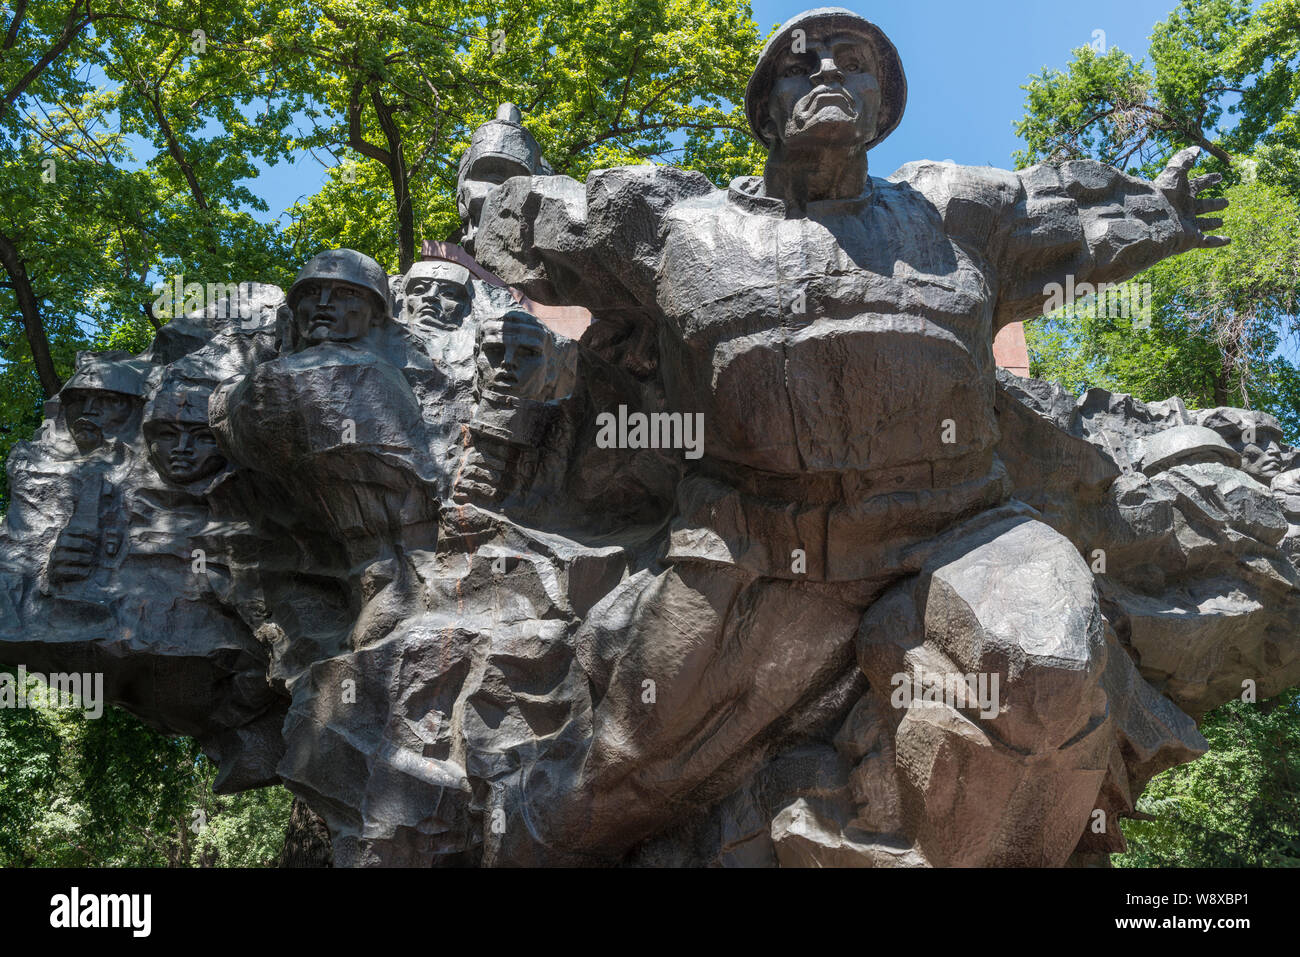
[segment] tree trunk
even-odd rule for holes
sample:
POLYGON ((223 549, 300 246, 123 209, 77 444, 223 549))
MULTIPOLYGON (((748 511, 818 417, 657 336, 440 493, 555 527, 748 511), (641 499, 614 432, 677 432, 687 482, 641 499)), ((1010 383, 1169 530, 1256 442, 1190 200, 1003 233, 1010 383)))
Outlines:
POLYGON ((413 209, 409 189, 409 178, 405 164, 400 131, 393 118, 394 110, 383 98, 377 83, 372 90, 372 100, 380 128, 384 135, 387 145, 385 165, 393 186, 396 213, 398 221, 399 269, 403 274, 409 270, 415 259, 415 233, 413 209))
POLYGON ((0 232, 0 263, 9 275, 37 373, 46 398, 54 396, 62 387, 62 381, 56 373, 38 302, 18 249, 8 237, 0 232))
POLYGON ((400 130, 393 119, 395 108, 386 103, 378 87, 379 78, 374 78, 375 85, 371 90, 371 101, 376 113, 379 125, 388 145, 387 150, 365 140, 361 131, 361 105, 360 98, 365 86, 365 80, 356 81, 351 90, 349 102, 349 130, 348 145, 363 155, 381 162, 386 168, 393 186, 395 209, 398 221, 399 271, 403 273, 408 271, 415 259, 415 235, 414 216, 409 189, 409 178, 404 159, 400 130))
POLYGON ((293 801, 290 821, 286 829, 284 844, 276 866, 283 868, 332 867, 332 846, 328 830, 323 820, 310 809, 306 803, 295 797, 293 801))

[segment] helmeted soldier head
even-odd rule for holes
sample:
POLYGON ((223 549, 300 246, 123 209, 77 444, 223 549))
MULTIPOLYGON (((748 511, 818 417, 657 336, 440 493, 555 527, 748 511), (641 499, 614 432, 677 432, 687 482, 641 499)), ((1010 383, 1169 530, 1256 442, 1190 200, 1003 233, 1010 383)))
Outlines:
POLYGON ((178 485, 189 484, 214 475, 226 465, 226 459, 219 449, 208 420, 208 402, 211 391, 197 384, 164 383, 145 406, 143 431, 148 445, 151 462, 162 477, 178 485))
POLYGON ((900 121, 906 104, 906 80, 897 50, 881 30, 861 16, 843 8, 829 7, 807 11, 789 20, 767 41, 745 93, 746 116, 758 140, 770 150, 779 143, 788 148, 798 145, 862 143, 868 150, 889 135, 900 121))
POLYGON ((492 188, 515 176, 550 175, 552 171, 533 136, 522 126, 520 110, 513 104, 504 102, 498 109, 496 118, 481 125, 472 134, 470 144, 461 158, 458 169, 457 204, 463 230, 462 242, 470 249, 477 229, 483 201, 492 188))
POLYGON ((1283 445, 1284 434, 1276 417, 1260 411, 1222 407, 1196 412, 1197 423, 1214 431, 1242 455, 1242 470, 1267 484, 1277 475, 1300 464, 1297 454, 1283 445))
POLYGON ((99 353, 82 352, 77 355, 77 370, 59 393, 67 426, 79 450, 84 453, 92 451, 109 439, 122 437, 127 433, 136 413, 141 409, 146 391, 146 381, 143 369, 125 352, 99 353))
POLYGON ((444 260, 424 260, 414 263, 403 278, 401 290, 402 302, 402 319, 410 328, 425 327, 445 331, 459 328, 470 309, 470 274, 468 269, 456 263, 444 260))
POLYGON ((287 300, 291 315, 291 351, 299 351, 321 342, 355 342, 368 336, 373 328, 388 318, 388 277, 383 268, 373 259, 354 250, 342 249, 319 253, 302 268, 290 289, 287 300))

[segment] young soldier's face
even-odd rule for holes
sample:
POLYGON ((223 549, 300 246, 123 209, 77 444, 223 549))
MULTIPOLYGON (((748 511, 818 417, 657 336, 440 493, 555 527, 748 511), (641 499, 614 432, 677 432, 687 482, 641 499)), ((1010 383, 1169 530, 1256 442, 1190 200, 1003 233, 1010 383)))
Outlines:
POLYGON ((543 399, 547 376, 547 339, 544 331, 526 324, 495 320, 485 323, 477 364, 480 381, 487 390, 524 398, 543 399))
POLYGON ((213 475, 224 466, 225 460, 219 450, 213 433, 206 424, 174 421, 160 421, 147 424, 151 460, 164 478, 177 484, 186 484, 213 475))

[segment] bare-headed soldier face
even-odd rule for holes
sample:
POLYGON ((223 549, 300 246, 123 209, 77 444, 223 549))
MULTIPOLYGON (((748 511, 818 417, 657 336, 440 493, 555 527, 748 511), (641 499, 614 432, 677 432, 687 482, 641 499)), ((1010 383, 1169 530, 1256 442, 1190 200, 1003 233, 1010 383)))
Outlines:
POLYGON ((485 391, 522 398, 545 400, 548 371, 547 364, 550 343, 546 331, 531 321, 512 320, 509 316, 503 320, 488 320, 481 328, 481 340, 478 352, 477 369, 480 384, 485 391))
POLYGON ((161 475, 171 482, 184 485, 213 475, 223 467, 226 460, 219 450, 213 433, 205 423, 174 421, 156 421, 146 425, 151 459, 161 475))
POLYGON ((875 136, 878 126, 881 96, 874 51, 862 38, 846 33, 819 34, 811 30, 802 53, 787 47, 776 63, 765 123, 774 139, 790 147, 866 143, 875 136))

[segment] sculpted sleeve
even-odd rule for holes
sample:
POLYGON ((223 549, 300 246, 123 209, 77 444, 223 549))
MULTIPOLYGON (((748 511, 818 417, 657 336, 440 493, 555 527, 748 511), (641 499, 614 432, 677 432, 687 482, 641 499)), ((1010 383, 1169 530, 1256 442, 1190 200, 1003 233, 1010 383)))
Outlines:
POLYGON ((1173 191, 1090 160, 1079 160, 1055 166, 1042 164, 1016 172, 929 162, 908 164, 890 178, 906 181, 926 196, 939 212, 948 235, 983 255, 997 294, 994 328, 1039 316, 1045 311, 1051 283, 1066 284, 1066 276, 1074 276, 1074 284, 1119 283, 1166 258, 1204 244, 1188 211, 1178 209, 1171 197, 1173 191))
POLYGON ((1073 276, 1076 284, 1119 283, 1164 259, 1203 244, 1194 223, 1183 216, 1160 185, 1129 176, 1096 161, 1080 160, 1054 166, 1038 165, 1016 173, 1022 187, 1015 203, 1006 213, 997 253, 999 297, 995 325, 1042 315, 1051 283, 1065 285, 1067 276, 1073 276))
POLYGON ((652 305, 655 274, 661 253, 661 232, 666 212, 681 199, 706 193, 714 188, 704 175, 671 167, 646 165, 614 168, 592 172, 585 185, 565 176, 515 177, 493 190, 485 200, 475 247, 476 258, 494 273, 540 302, 584 306, 592 310, 652 305))

